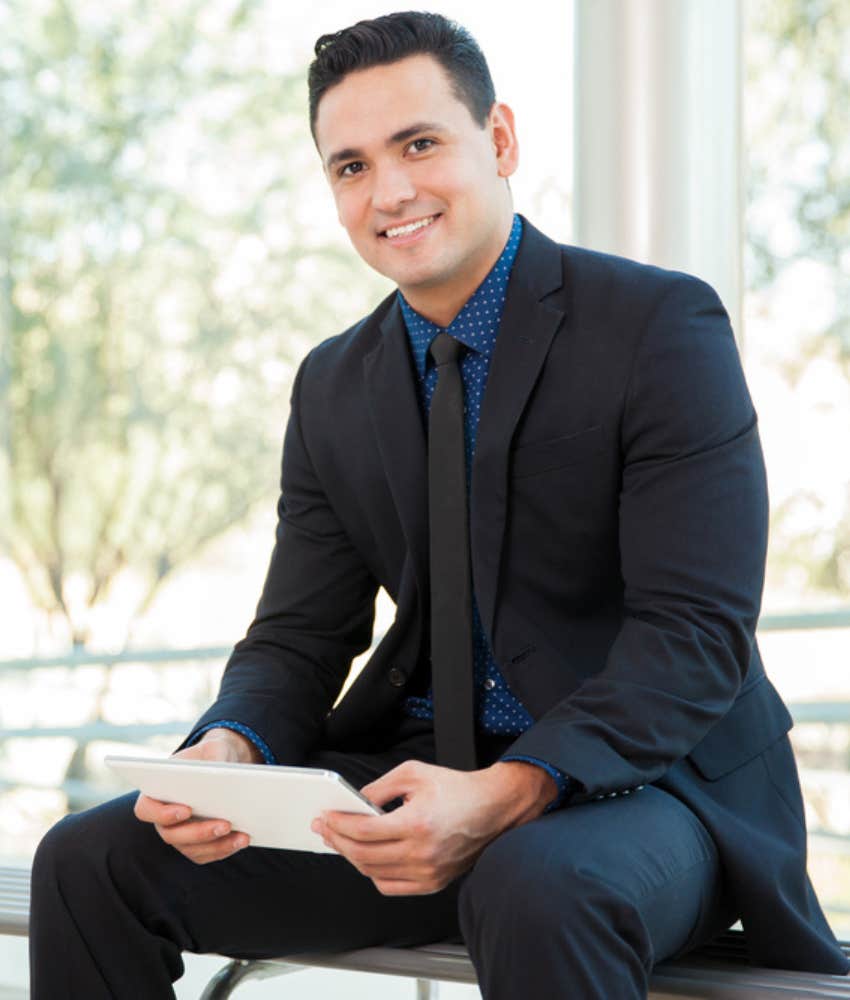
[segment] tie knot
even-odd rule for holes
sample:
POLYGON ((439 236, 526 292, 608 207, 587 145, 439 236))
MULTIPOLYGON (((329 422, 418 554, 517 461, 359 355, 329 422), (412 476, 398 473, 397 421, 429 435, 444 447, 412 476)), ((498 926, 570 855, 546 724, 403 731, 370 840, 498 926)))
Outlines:
POLYGON ((430 344, 429 351, 437 367, 456 362, 462 350, 463 346, 458 340, 449 334, 445 333, 439 333, 430 344))

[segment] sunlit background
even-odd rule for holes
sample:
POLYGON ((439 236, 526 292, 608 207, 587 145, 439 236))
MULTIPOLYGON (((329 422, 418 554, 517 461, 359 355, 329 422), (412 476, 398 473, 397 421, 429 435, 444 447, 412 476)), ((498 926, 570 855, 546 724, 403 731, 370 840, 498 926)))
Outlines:
MULTIPOLYGON (((348 326, 390 290, 352 252, 336 220, 307 128, 305 71, 317 35, 393 9, 385 4, 332 0, 307 5, 261 0, 6 0, 0 3, 0 865, 27 864, 41 835, 65 812, 85 808, 121 790, 104 771, 103 756, 120 748, 171 751, 214 695, 224 660, 252 617, 271 547, 282 435, 293 369, 310 346, 348 326)), ((810 829, 810 869, 837 933, 850 937, 850 447, 850 132, 850 5, 834 0, 730 0, 740 13, 741 239, 725 248, 742 266, 738 335, 766 451, 772 504, 771 546, 760 639, 768 668, 799 722, 793 736, 802 772, 810 829)), ((450 0, 437 8, 469 27, 487 53, 499 97, 515 109, 523 158, 512 184, 517 209, 560 241, 574 240, 574 6, 566 0, 526 0, 521 9, 475 0, 450 0)), ((303 996, 406 996, 399 982, 311 971, 303 974, 303 996)), ((0 938, 0 997, 26 997, 25 941, 0 938)), ((189 957, 178 996, 194 997, 220 960, 189 957)), ((274 996, 273 984, 246 985, 240 996, 274 996)), ((379 601, 378 632, 393 612, 385 595, 379 601)), ((475 996, 474 988, 452 986, 441 996, 475 996)), ((637 11, 665 0, 633 0, 637 11)))

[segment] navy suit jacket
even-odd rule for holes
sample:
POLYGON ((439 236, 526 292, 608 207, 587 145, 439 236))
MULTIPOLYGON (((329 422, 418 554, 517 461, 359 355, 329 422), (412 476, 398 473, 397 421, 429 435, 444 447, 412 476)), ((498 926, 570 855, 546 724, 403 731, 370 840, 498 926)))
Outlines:
MULTIPOLYGON (((765 674, 755 637, 763 582, 768 516, 766 485, 756 419, 726 313, 713 289, 693 277, 554 243, 525 221, 483 402, 472 474, 470 508, 473 579, 482 620, 500 669, 536 722, 509 749, 550 762, 581 782, 572 804, 655 782, 688 803, 712 832, 737 899, 754 962, 839 973, 847 969, 805 875, 805 819, 789 740, 790 716, 765 674)), ((227 664, 218 698, 195 727, 226 718, 246 723, 268 743, 281 763, 300 763, 319 745, 362 748, 376 741, 406 695, 428 683, 428 603, 426 443, 404 322, 394 294, 354 327, 311 351, 296 376, 284 449, 277 540, 255 621, 227 664), (343 699, 334 707, 353 658, 371 643, 375 590, 383 585, 397 606, 395 621, 343 699)))

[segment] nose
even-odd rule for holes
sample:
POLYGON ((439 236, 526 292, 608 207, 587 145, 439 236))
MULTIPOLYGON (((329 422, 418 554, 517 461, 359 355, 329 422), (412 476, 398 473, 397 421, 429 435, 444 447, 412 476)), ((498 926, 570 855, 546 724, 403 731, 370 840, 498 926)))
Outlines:
POLYGON ((407 202, 414 200, 416 196, 416 190, 408 173, 402 165, 394 164, 389 165, 385 164, 374 168, 373 179, 372 199, 374 208, 379 211, 390 215, 396 213, 401 206, 407 202))

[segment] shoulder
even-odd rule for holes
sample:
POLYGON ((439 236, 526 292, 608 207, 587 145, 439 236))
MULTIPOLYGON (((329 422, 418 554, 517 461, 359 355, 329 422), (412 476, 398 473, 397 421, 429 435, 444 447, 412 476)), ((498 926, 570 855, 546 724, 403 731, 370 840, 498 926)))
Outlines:
POLYGON ((571 272, 587 281, 604 285, 615 285, 624 292, 650 297, 665 294, 674 289, 686 292, 715 294, 709 284, 693 274, 640 262, 633 259, 574 246, 562 245, 561 250, 565 265, 571 272))
POLYGON ((644 263, 625 257, 568 244, 556 243, 524 219, 524 238, 527 242, 526 266, 537 268, 546 261, 551 268, 556 258, 560 261, 560 285, 553 293, 578 317, 618 323, 624 320, 633 329, 652 317, 655 310, 690 308, 694 304, 722 308, 719 297, 708 283, 691 274, 644 263))
POLYGON ((298 381, 306 380, 310 382, 345 379, 360 372, 363 360, 377 345, 381 337, 381 322, 395 305, 397 295, 394 290, 371 312, 340 333, 325 339, 311 349, 302 361, 297 377, 298 381))
POLYGON ((671 314, 680 316, 704 308, 725 312, 719 297, 710 284, 695 275, 640 262, 623 257, 572 246, 561 246, 564 274, 564 288, 578 312, 588 315, 599 314, 613 321, 626 320, 632 328, 643 326, 671 314))

